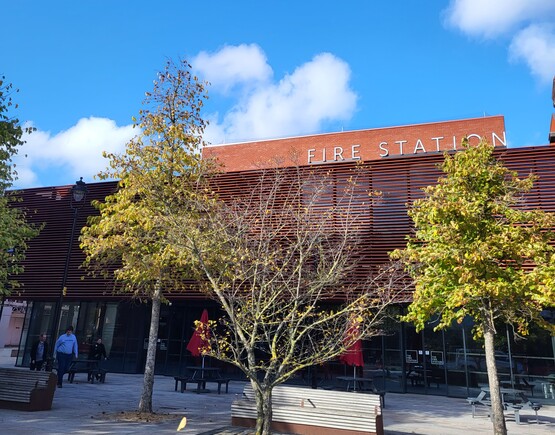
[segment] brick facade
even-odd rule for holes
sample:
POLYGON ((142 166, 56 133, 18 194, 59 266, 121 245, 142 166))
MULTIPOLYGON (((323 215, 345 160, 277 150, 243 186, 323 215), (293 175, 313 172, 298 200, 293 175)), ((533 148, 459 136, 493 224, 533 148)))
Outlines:
POLYGON ((403 126, 323 134, 223 145, 211 146, 204 149, 204 156, 216 156, 224 166, 225 171, 230 172, 275 167, 355 161, 374 161, 402 155, 429 154, 459 147, 463 138, 467 135, 471 143, 477 142, 482 137, 497 146, 506 146, 504 116, 490 116, 488 117, 403 126))

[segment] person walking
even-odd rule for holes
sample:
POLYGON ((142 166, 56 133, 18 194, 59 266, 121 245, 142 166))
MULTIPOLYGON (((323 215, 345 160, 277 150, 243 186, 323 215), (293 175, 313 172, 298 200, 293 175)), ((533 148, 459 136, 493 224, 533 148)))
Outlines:
POLYGON ((73 326, 69 325, 66 330, 66 333, 61 335, 56 342, 55 347, 55 351, 58 364, 58 387, 62 389, 62 383, 64 375, 68 370, 74 355, 78 359, 78 345, 77 340, 73 332, 73 326))
POLYGON ((47 358, 48 352, 48 344, 46 341, 46 334, 42 333, 39 337, 39 340, 34 343, 31 349, 30 355, 31 357, 30 369, 33 370, 40 371, 45 363, 47 358))
POLYGON ((108 359, 105 347, 102 341, 102 338, 98 337, 96 342, 91 346, 88 359, 92 361, 97 361, 97 363, 91 363, 93 371, 89 373, 89 377, 89 381, 94 381, 94 379, 90 379, 94 375, 98 381, 102 380, 103 376, 100 361, 108 359))

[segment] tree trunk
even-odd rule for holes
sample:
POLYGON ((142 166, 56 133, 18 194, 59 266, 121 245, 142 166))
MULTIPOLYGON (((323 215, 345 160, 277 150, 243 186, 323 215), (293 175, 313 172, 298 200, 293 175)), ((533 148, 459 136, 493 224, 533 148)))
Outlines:
POLYGON ((159 323, 161 300, 161 292, 160 283, 156 283, 153 296, 152 297, 152 307, 150 328, 147 353, 144 373, 143 388, 142 394, 140 399, 138 411, 141 412, 152 413, 152 401, 154 378, 155 364, 156 354, 159 323))
POLYGON ((504 410, 501 396, 497 368, 495 362, 494 333, 493 322, 492 320, 489 325, 484 325, 485 352, 491 401, 491 406, 493 429, 495 435, 506 435, 507 432, 504 415, 504 410))
POLYGON ((261 390, 256 389, 254 384, 253 387, 255 393, 257 410, 256 435, 267 435, 271 434, 272 412, 272 390, 270 387, 260 386, 261 390))

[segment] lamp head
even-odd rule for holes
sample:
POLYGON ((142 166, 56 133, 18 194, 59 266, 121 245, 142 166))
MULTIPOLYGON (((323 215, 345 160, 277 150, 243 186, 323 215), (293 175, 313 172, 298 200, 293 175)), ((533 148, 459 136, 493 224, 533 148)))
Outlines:
POLYGON ((72 193, 73 201, 78 203, 84 200, 88 191, 85 182, 83 182, 83 177, 80 177, 80 180, 76 181, 76 182, 72 189, 72 193))

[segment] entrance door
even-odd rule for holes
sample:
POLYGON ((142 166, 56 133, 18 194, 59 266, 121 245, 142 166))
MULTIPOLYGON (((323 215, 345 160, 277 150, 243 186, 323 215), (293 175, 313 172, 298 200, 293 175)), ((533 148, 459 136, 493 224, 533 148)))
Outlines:
POLYGON ((407 392, 420 393, 447 394, 445 355, 443 341, 443 332, 434 332, 430 327, 419 333, 418 334, 412 325, 407 325, 405 330, 406 332, 405 355, 405 386, 407 392))
POLYGON ((23 326, 24 318, 24 313, 19 313, 13 312, 10 319, 8 330, 8 341, 4 344, 7 346, 18 346, 20 341, 23 326))

